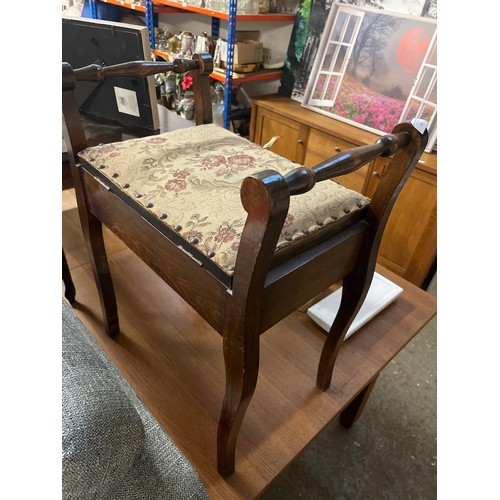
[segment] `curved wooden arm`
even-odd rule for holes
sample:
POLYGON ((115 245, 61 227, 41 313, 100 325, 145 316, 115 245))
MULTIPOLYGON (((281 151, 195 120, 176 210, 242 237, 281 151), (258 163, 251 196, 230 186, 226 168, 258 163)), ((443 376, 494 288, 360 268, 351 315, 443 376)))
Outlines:
POLYGON ((395 153, 398 149, 407 145, 410 140, 410 135, 404 131, 396 134, 388 134, 380 138, 373 144, 352 148, 338 154, 333 157, 318 164, 312 168, 300 167, 289 172, 284 177, 289 189, 291 195, 296 195, 307 192, 314 187, 315 183, 350 173, 380 156, 389 156, 395 153))
POLYGON ((101 81, 108 77, 142 77, 170 71, 177 73, 183 73, 194 70, 199 70, 202 75, 210 73, 213 68, 212 60, 209 54, 195 54, 192 59, 177 58, 170 62, 152 61, 135 61, 122 63, 109 66, 104 66, 97 64, 92 64, 85 67, 73 70, 76 81, 101 81))
POLYGON ((245 178, 240 189, 240 196, 243 207, 248 214, 240 240, 233 281, 233 298, 244 298, 254 304, 262 298, 260 291, 264 286, 266 274, 269 268, 276 245, 288 212, 290 198, 286 184, 282 175, 275 171, 270 169, 245 178))

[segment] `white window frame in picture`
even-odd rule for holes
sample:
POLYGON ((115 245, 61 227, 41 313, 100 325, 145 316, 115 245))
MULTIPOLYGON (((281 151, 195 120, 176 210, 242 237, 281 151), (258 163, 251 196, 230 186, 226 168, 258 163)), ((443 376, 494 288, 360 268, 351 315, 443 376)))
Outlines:
POLYGON ((400 121, 409 121, 414 118, 425 118, 428 123, 427 127, 429 134, 429 138, 426 152, 431 152, 437 142, 437 30, 434 34, 428 50, 402 113, 400 121), (429 111, 431 111, 431 115, 429 118, 429 111), (417 110, 412 113, 412 109, 417 110))
POLYGON ((344 77, 351 54, 364 16, 364 12, 347 7, 342 6, 338 11, 333 22, 333 27, 329 23, 325 29, 325 33, 335 34, 333 28, 337 27, 337 31, 339 35, 338 39, 332 39, 331 35, 324 38, 321 46, 318 51, 317 62, 319 59, 319 64, 314 64, 311 73, 314 77, 309 80, 312 84, 307 88, 317 89, 319 81, 323 78, 323 83, 319 92, 319 96, 315 98, 316 92, 306 93, 304 102, 309 106, 333 106, 338 94, 341 83, 344 77), (332 97, 326 99, 326 94, 329 82, 336 80, 332 97), (354 19, 354 26, 349 26, 354 19))

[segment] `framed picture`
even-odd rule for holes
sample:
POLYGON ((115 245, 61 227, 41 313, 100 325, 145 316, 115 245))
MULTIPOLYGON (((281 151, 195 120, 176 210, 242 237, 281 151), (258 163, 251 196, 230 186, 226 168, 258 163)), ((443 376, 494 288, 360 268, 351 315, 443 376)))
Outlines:
MULTIPOLYGON (((301 0, 297 13, 285 61, 285 65, 282 75, 280 88, 278 92, 298 102, 302 103, 309 77, 323 33, 327 18, 334 0, 301 0)), ((437 0, 341 0, 337 3, 354 5, 358 7, 365 7, 380 10, 387 10, 414 16, 423 16, 437 18, 437 0)))
POLYGON ((419 118, 427 121, 430 138, 426 151, 431 151, 437 139, 437 38, 436 21, 431 18, 410 16, 394 12, 382 11, 336 3, 330 12, 304 95, 302 106, 382 135, 390 132, 398 122, 419 118))

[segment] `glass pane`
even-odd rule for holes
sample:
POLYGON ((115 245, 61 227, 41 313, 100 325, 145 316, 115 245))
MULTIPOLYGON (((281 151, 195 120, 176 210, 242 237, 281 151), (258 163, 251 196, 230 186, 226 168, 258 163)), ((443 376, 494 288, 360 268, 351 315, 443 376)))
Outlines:
POLYGON ((326 87, 326 92, 324 98, 325 99, 332 100, 334 96, 335 88, 336 84, 338 80, 338 75, 331 75, 328 79, 328 83, 326 87))
POLYGON ((350 16, 344 36, 342 41, 345 43, 352 43, 352 39, 356 26, 357 21, 358 23, 359 18, 358 16, 350 16))
POLYGON ((427 99, 428 100, 436 104, 437 104, 437 79, 432 87, 427 99))
POLYGON ((425 104, 420 101, 416 99, 412 99, 408 111, 405 116, 401 116, 401 121, 408 121, 414 118, 418 118, 423 119, 429 122, 433 119, 433 115, 436 110, 436 106, 432 104, 425 104))
POLYGON ((437 66, 437 40, 436 43, 435 42, 431 51, 428 59, 427 62, 432 65, 437 66))
POLYGON ((346 58, 347 57, 348 47, 344 46, 340 46, 339 49, 339 53, 335 62, 335 64, 333 70, 338 73, 342 71, 342 65, 343 65, 346 58))
POLYGON ((326 78, 324 74, 319 74, 318 78, 311 97, 313 99, 322 99, 323 97, 324 91, 326 87, 326 78))
POLYGON ((429 104, 422 106, 421 112, 419 118, 426 120, 428 122, 430 122, 436 109, 437 108, 433 105, 427 105, 429 104))
POLYGON ((432 68, 424 68, 421 77, 420 81, 419 81, 416 89, 414 95, 423 99, 428 91, 429 85, 433 76, 436 71, 432 68))
POLYGON ((429 101, 435 104, 437 104, 437 80, 435 80, 433 85, 430 87, 426 89, 421 89, 426 91, 422 94, 422 98, 427 101, 429 101))
POLYGON ((409 108, 408 109, 406 115, 402 116, 401 117, 401 121, 409 121, 413 118, 418 117, 419 112, 422 104, 420 100, 415 99, 411 99, 409 108))
POLYGON ((340 41, 343 29, 348 17, 346 13, 342 12, 339 12, 330 38, 331 41, 340 41))
POLYGON ((323 72, 327 71, 331 71, 332 62, 335 51, 337 47, 337 45, 332 43, 328 43, 325 56, 322 63, 321 70, 319 71, 323 72))

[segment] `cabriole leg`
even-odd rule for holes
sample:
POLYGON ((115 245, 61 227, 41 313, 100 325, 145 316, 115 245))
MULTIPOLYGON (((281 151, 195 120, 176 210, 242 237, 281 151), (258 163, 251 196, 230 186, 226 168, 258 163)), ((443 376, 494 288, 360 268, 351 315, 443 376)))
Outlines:
POLYGON ((344 338, 349 328, 356 316, 366 296, 366 289, 369 287, 363 287, 363 282, 351 275, 343 279, 342 296, 340 306, 331 328, 326 338, 322 351, 319 364, 317 378, 317 386, 320 390, 325 391, 330 387, 334 365, 341 347, 344 338))
MULTIPOLYGON (((119 326, 116 300, 108 261, 106 253, 101 222, 92 214, 86 213, 86 219, 88 223, 87 228, 83 228, 85 239, 98 292, 102 310, 105 330, 108 336, 112 336, 119 333, 119 326)), ((82 220, 82 226, 84 225, 82 220)))
POLYGON ((217 468, 220 475, 226 477, 234 473, 235 463, 235 448, 238 435, 243 419, 252 397, 257 383, 259 364, 259 338, 257 334, 250 335, 245 340, 245 336, 236 339, 229 333, 225 333, 223 343, 226 378, 225 394, 219 421, 217 441, 217 468))
POLYGON ((65 287, 65 296, 69 303, 72 304, 75 302, 76 294, 76 290, 67 261, 65 254, 64 249, 62 249, 62 276, 65 287))
POLYGON ((349 428, 358 420, 362 413, 378 377, 378 373, 340 414, 339 420, 342 426, 349 428))

